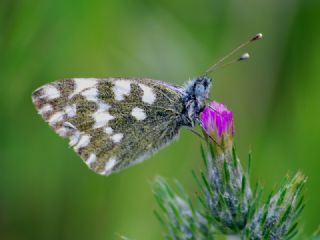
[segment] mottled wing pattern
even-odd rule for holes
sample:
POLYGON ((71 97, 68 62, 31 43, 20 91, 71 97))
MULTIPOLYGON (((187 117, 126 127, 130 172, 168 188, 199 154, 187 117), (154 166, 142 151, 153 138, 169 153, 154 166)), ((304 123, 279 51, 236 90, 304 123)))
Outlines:
POLYGON ((99 174, 108 175, 141 161, 177 137, 181 122, 181 114, 183 110, 183 104, 182 99, 183 89, 166 84, 159 81, 148 79, 135 79, 107 78, 103 79, 89 78, 74 78, 61 80, 42 86, 33 93, 32 98, 39 113, 60 136, 69 138, 69 143, 91 169, 99 174))

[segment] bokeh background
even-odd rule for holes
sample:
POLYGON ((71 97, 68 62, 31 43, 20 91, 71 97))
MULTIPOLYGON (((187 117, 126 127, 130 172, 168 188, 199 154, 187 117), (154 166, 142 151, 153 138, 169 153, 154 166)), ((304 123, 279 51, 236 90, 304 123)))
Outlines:
POLYGON ((215 80, 211 98, 226 103, 234 112, 236 128, 236 142, 241 159, 245 162, 249 148, 253 153, 253 182, 260 181, 269 192, 288 173, 301 170, 309 177, 306 194, 307 205, 301 219, 304 234, 309 234, 315 230, 320 222, 320 159, 319 148, 320 126, 320 2, 316 0, 250 0, 246 1, 230 0, 222 1, 214 0, 181 1, 163 0, 0 0, 0 222, 0 239, 95 239, 99 240, 118 239, 122 234, 136 240, 163 239, 162 229, 153 214, 156 204, 152 195, 150 183, 156 175, 162 175, 170 179, 177 178, 192 194, 196 189, 190 170, 202 167, 199 149, 200 140, 186 129, 182 130, 180 140, 172 144, 144 163, 109 177, 102 177, 91 172, 68 146, 67 141, 57 136, 37 114, 31 102, 31 92, 44 83, 67 77, 139 76, 165 80, 171 83, 182 84, 188 79, 203 73, 212 64, 233 48, 256 33, 262 32, 265 38, 244 50, 251 52, 251 60, 222 69, 213 74, 215 80))

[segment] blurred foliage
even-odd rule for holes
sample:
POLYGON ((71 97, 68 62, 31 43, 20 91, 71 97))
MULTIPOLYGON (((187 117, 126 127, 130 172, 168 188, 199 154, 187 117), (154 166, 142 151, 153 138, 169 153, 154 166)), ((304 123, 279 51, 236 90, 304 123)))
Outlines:
POLYGON ((320 27, 320 2, 316 0, 297 0, 271 1, 253 0, 246 1, 226 0, 173 1, 169 0, 77 0, 0 0, 0 134, 0 239, 117 239, 123 234, 132 239, 162 239, 160 227, 152 212, 155 205, 148 181, 158 174, 170 178, 178 178, 191 192, 195 189, 190 170, 200 168, 201 160, 198 147, 200 140, 187 130, 183 130, 180 139, 144 163, 112 176, 105 178, 92 173, 67 146, 67 141, 60 138, 40 119, 31 103, 31 92, 42 84, 66 77, 139 76, 165 80, 172 83, 181 84, 188 78, 201 74, 211 64, 244 40, 258 32, 264 33, 265 39, 248 48, 252 56, 252 60, 216 72, 211 98, 224 102, 233 110, 236 126, 236 140, 240 158, 244 159, 248 148, 252 148, 254 159, 252 171, 253 178, 270 189, 289 171, 302 170, 308 178, 306 197, 307 203, 302 219, 306 235, 312 233, 319 223, 319 156, 318 149, 320 130, 319 120, 320 112, 320 27))

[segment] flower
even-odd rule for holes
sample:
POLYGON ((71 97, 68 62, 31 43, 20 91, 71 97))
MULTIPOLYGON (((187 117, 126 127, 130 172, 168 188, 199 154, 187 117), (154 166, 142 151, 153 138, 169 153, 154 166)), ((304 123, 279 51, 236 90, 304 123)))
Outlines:
POLYGON ((232 113, 223 103, 212 102, 203 109, 200 116, 201 126, 207 137, 205 144, 200 147, 206 170, 201 172, 199 177, 194 171, 192 173, 200 189, 197 193, 198 205, 194 204, 178 182, 177 186, 180 191, 176 192, 163 178, 156 179, 154 191, 156 199, 163 213, 156 215, 167 231, 167 239, 190 239, 209 240, 216 239, 216 234, 223 234, 241 239, 255 240, 260 239, 270 239, 274 240, 291 239, 297 235, 297 219, 304 207, 302 189, 307 179, 299 171, 291 180, 287 179, 275 193, 271 193, 264 203, 261 198, 263 192, 259 183, 252 192, 250 181, 251 154, 249 154, 247 170, 243 170, 233 142, 234 132, 234 127, 232 113))
POLYGON ((212 139, 221 147, 229 147, 233 145, 234 128, 232 112, 222 103, 219 103, 214 101, 207 105, 204 109, 201 114, 200 118, 202 127, 206 134, 212 139))
POLYGON ((214 219, 215 226, 220 232, 228 234, 238 234, 241 230, 245 228, 248 218, 249 207, 252 197, 252 193, 250 185, 248 181, 248 174, 243 170, 233 144, 234 130, 234 126, 232 113, 224 104, 213 101, 203 109, 200 117, 201 125, 205 133, 208 137, 208 142, 207 149, 203 151, 207 168, 207 176, 202 175, 202 178, 205 182, 203 189, 205 196, 204 202, 210 219, 214 219))

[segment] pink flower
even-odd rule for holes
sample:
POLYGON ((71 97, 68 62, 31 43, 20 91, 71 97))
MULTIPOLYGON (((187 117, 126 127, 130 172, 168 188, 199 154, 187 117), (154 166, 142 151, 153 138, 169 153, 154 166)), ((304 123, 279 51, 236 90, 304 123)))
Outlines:
POLYGON ((229 110, 227 108, 224 104, 213 101, 208 105, 204 109, 201 114, 200 118, 202 127, 207 135, 214 139, 217 144, 226 146, 231 144, 232 147, 234 132, 234 128, 232 112, 229 110))

